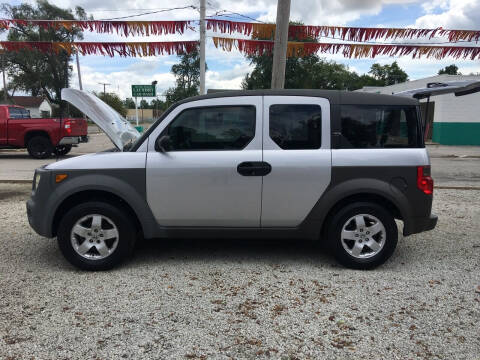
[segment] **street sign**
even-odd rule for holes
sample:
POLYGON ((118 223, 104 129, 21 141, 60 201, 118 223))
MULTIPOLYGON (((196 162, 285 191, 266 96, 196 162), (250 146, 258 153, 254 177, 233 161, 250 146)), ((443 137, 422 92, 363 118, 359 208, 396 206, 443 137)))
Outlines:
POLYGON ((132 97, 155 97, 156 95, 156 89, 155 85, 132 85, 132 97))

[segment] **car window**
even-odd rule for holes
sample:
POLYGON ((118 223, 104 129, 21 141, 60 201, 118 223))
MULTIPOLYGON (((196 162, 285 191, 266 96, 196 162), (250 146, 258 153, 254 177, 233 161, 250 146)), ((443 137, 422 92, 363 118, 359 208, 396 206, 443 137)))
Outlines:
POLYGON ((21 109, 13 107, 9 107, 9 117, 12 119, 17 119, 22 118, 22 114, 20 110, 22 110, 21 109))
POLYGON ((12 119, 21 119, 30 118, 30 111, 26 109, 22 108, 13 107, 9 107, 9 118, 12 119))
POLYGON ((342 148, 397 148, 416 147, 418 144, 418 134, 417 111, 416 106, 384 106, 362 105, 343 105, 341 108, 341 132, 343 136, 342 148))
POLYGON ((280 148, 288 150, 297 149, 317 149, 321 147, 321 107, 317 105, 276 104, 278 105, 271 105, 269 109, 269 134, 271 138, 280 148))
POLYGON ((169 151, 194 151, 217 150, 240 150, 246 147, 250 141, 254 138, 255 134, 256 111, 254 106, 220 106, 216 107, 211 107, 193 108, 185 110, 178 115, 168 126, 163 132, 161 136, 168 135, 170 139, 169 151))

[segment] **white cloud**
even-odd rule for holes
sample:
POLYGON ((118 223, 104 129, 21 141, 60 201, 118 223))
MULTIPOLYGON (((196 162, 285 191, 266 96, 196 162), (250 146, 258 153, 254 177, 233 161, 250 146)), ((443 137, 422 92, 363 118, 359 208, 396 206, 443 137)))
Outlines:
POLYGON ((244 78, 246 73, 253 71, 253 67, 245 61, 243 63, 235 65, 231 70, 221 71, 208 71, 206 74, 206 87, 213 89, 241 89, 241 83, 244 78))
POLYGON ((427 13, 427 14, 418 18, 415 22, 415 26, 418 27, 430 28, 441 27, 448 29, 478 29, 480 26, 480 1, 476 0, 437 0, 423 6, 427 13), (438 11, 434 13, 435 9, 438 11))

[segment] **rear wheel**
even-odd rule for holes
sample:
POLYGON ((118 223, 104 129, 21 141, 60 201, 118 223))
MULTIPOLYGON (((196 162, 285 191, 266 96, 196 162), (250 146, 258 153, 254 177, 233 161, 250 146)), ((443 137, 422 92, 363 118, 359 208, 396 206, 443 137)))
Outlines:
POLYGON ((117 265, 130 255, 133 249, 136 237, 136 231, 134 225, 123 208, 105 202, 93 201, 77 205, 69 211, 62 219, 58 230, 57 239, 62 253, 70 263, 84 270, 107 270, 117 265))
POLYGON ((362 202, 357 202, 346 206, 335 214, 330 225, 328 232, 328 239, 330 247, 336 259, 346 267, 358 269, 369 269, 374 268, 384 263, 393 253, 396 247, 398 239, 398 230, 393 215, 376 203, 362 202))
POLYGON ((53 151, 53 147, 51 143, 49 138, 45 136, 38 135, 33 137, 28 141, 27 145, 27 149, 29 153, 33 158, 40 159, 44 159, 50 156, 53 151))
POLYGON ((72 145, 60 145, 56 147, 55 146, 54 153, 59 156, 63 156, 67 154, 71 151, 72 147, 72 145))

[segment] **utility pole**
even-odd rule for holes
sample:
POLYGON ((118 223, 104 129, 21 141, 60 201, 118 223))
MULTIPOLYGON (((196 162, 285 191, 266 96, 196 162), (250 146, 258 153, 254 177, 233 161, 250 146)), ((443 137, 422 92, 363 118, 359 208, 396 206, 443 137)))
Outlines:
POLYGON ((205 94, 205 46, 206 30, 205 26, 206 6, 206 0, 200 0, 200 95, 205 94))
POLYGON ((277 12, 275 38, 273 56, 272 76, 271 87, 273 89, 284 89, 287 48, 290 7, 291 0, 278 0, 277 7, 277 12))
POLYGON ((79 89, 82 90, 83 90, 82 83, 80 68, 79 58, 78 53, 78 51, 75 52, 76 57, 77 73, 78 73, 79 89))
POLYGON ((6 83, 6 77, 5 70, 6 72, 5 57, 5 53, 3 53, 2 56, 2 64, 3 82, 3 94, 5 102, 6 103, 8 99, 8 95, 6 83))
POLYGON ((106 86, 108 85, 112 85, 109 83, 97 83, 103 85, 103 89, 104 97, 105 99, 106 93, 106 86))

